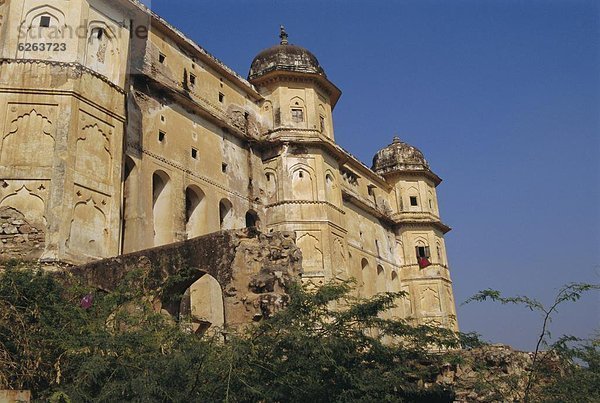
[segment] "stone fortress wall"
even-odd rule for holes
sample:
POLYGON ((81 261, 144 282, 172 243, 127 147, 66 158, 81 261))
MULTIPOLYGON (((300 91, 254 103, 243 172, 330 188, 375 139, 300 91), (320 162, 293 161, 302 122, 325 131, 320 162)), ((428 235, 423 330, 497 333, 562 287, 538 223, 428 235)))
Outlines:
POLYGON ((332 112, 341 94, 310 51, 290 43, 284 30, 279 44, 260 52, 253 62, 246 80, 135 0, 8 0, 0 2, 0 203, 2 254, 79 264, 182 241, 222 230, 256 226, 264 232, 293 232, 303 255, 303 279, 316 283, 353 277, 358 280, 357 294, 366 297, 382 291, 408 291, 391 315, 457 328, 452 289, 443 235, 451 229, 440 221, 436 189, 442 180, 434 174, 420 151, 398 139, 377 154, 370 169, 336 144, 332 112), (15 225, 3 221, 24 221, 33 235, 12 233, 15 225))

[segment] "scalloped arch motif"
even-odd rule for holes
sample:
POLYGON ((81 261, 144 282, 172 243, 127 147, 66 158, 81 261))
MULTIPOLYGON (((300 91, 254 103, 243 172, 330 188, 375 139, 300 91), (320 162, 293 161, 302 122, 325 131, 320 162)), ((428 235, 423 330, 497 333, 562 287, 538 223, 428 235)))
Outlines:
POLYGON ((74 206, 69 237, 67 241, 67 245, 71 250, 87 256, 98 257, 107 256, 108 252, 108 240, 109 234, 106 215, 96 204, 91 197, 86 201, 81 201, 74 206))
POLYGON ((323 253, 321 249, 321 245, 320 240, 316 237, 309 233, 305 233, 298 237, 297 243, 298 247, 302 250, 303 256, 303 268, 308 271, 323 270, 323 253))
POLYGON ((20 212, 31 224, 46 227, 45 208, 45 203, 44 199, 34 193, 25 186, 22 186, 16 191, 4 197, 0 202, 0 207, 10 207, 20 212))
POLYGON ((53 165, 55 140, 53 134, 54 129, 52 121, 46 116, 38 112, 35 108, 31 108, 28 112, 22 114, 13 119, 8 126, 9 130, 2 138, 0 158, 0 164, 7 166, 16 166, 49 167, 53 165), (44 153, 39 151, 44 149, 44 153))
POLYGON ((110 137, 101 129, 97 123, 84 126, 81 130, 81 134, 77 140, 76 147, 76 153, 75 168, 77 172, 96 181, 104 183, 110 183, 111 177, 112 160, 113 160, 110 150, 111 146, 110 137))

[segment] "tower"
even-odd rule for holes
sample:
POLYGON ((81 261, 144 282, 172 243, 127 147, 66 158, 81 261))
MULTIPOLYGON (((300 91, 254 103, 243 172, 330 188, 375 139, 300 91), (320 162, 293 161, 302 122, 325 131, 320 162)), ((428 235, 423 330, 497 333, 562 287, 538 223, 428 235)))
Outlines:
POLYGON ((262 147, 266 182, 266 204, 267 230, 295 231, 304 256, 304 277, 323 282, 345 272, 347 264, 347 249, 341 208, 341 192, 338 181, 339 162, 328 153, 328 148, 335 148, 333 124, 331 113, 342 92, 327 77, 316 57, 306 49, 289 43, 286 31, 281 27, 279 44, 261 51, 252 62, 248 78, 264 98, 261 111, 267 129, 262 147))
POLYGON ((2 23, 0 34, 0 128, 0 208, 4 217, 13 217, 14 227, 5 247, 23 257, 79 262, 119 254, 119 224, 120 220, 122 143, 125 119, 125 94, 129 41, 129 19, 127 15, 132 6, 129 2, 90 2, 83 0, 41 2, 28 0, 12 0, 1 4, 2 23))
POLYGON ((392 143, 378 152, 373 158, 373 170, 384 177, 393 187, 394 203, 392 217, 395 223, 396 240, 401 268, 401 281, 403 288, 412 298, 414 317, 422 322, 445 326, 451 328, 457 328, 455 317, 455 307, 444 239, 444 235, 451 229, 440 220, 436 189, 442 180, 433 172, 421 151, 395 137, 392 143))

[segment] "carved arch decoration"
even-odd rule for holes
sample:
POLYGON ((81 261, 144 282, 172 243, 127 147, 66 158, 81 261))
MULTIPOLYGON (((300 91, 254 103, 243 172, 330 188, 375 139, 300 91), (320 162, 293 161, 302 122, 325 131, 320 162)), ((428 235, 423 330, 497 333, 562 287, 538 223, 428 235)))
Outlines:
MULTIPOLYGON (((54 43, 59 44, 71 39, 76 35, 69 35, 66 24, 66 16, 64 12, 58 8, 47 4, 31 8, 26 14, 19 27, 19 32, 21 37, 19 41, 24 44, 43 43, 54 43), (47 27, 40 27, 41 18, 46 16, 50 18, 49 23, 47 27)), ((48 59, 59 58, 67 53, 65 52, 49 52, 45 48, 36 50, 24 48, 18 51, 18 58, 31 59, 35 58, 48 59)), ((70 44, 66 44, 68 49, 70 44)))
POLYGON ((342 279, 346 279, 348 274, 347 255, 346 250, 343 239, 336 236, 333 242, 332 265, 333 265, 332 269, 334 276, 342 279))
POLYGON ((41 17, 46 15, 51 17, 51 26, 55 26, 62 29, 65 25, 66 17, 64 12, 58 8, 48 4, 46 4, 31 8, 25 15, 25 17, 21 23, 21 26, 29 29, 35 26, 35 21, 41 17))
POLYGON ((425 286, 421 289, 421 293, 420 302, 421 310, 425 312, 433 312, 437 313, 441 312, 441 301, 440 296, 438 290, 431 286, 425 286))
POLYGON ((79 202, 77 202, 73 210, 69 237, 67 241, 67 245, 70 250, 91 257, 107 257, 109 253, 108 249, 109 245, 109 235, 108 222, 106 214, 99 206, 92 196, 87 199, 79 202))
POLYGON ((119 77, 120 59, 120 54, 117 43, 117 35, 110 26, 103 21, 97 20, 92 20, 88 26, 88 32, 86 44, 85 61, 85 66, 98 73, 106 77, 112 81, 117 81, 119 77))
POLYGON ((46 225, 45 203, 44 199, 24 185, 4 197, 0 201, 0 207, 9 207, 14 209, 21 213, 29 223, 41 229, 45 229, 46 225))
POLYGON ((0 159, 0 165, 11 166, 50 167, 53 165, 55 140, 54 135, 54 127, 52 122, 48 116, 38 112, 34 106, 27 112, 20 114, 8 124, 8 132, 2 136, 0 159))
POLYGON ((341 196, 336 175, 335 175, 331 169, 327 169, 325 173, 325 181, 326 197, 328 201, 338 206, 341 202, 340 196, 341 196))
POLYGON ((317 237, 310 233, 306 232, 298 237, 297 242, 297 246, 302 250, 303 258, 303 268, 307 271, 321 271, 323 268, 323 254, 321 242, 317 237))
POLYGON ((82 127, 80 131, 81 133, 76 142, 76 155, 75 168, 78 173, 99 182, 108 184, 111 182, 112 164, 113 158, 111 152, 111 146, 110 135, 105 132, 96 122, 82 127))
POLYGON ((401 287, 401 291, 405 293, 405 296, 402 297, 402 305, 404 312, 404 317, 406 318, 410 318, 414 316, 414 310, 412 301, 412 297, 410 291, 410 287, 407 285, 401 287))
POLYGON ((299 163, 292 166, 289 171, 290 173, 292 185, 292 191, 294 200, 307 200, 311 201, 315 200, 316 188, 315 176, 313 168, 306 164, 299 163))

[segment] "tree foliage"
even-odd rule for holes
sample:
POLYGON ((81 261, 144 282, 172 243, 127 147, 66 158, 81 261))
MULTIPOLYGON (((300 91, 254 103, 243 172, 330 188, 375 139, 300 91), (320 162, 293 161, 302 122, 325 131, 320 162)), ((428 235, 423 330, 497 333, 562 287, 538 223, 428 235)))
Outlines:
POLYGON ((94 292, 94 301, 89 309, 82 308, 81 299, 92 290, 79 286, 66 286, 43 272, 13 268, 0 274, 0 388, 32 390, 37 398, 54 401, 91 402, 135 401, 152 402, 227 401, 451 401, 453 392, 434 385, 434 380, 446 358, 431 351, 458 348, 460 341, 451 331, 427 326, 414 327, 405 322, 382 318, 383 314, 401 294, 384 294, 368 300, 351 299, 349 284, 331 284, 314 291, 294 288, 289 307, 267 320, 242 332, 222 335, 201 338, 187 333, 171 318, 154 311, 147 296, 133 286, 136 273, 111 293, 94 292))
POLYGON ((559 307, 566 302, 578 302, 586 292, 600 290, 600 285, 584 283, 570 283, 560 288, 553 302, 548 306, 535 299, 525 296, 503 297, 500 291, 491 289, 483 290, 470 298, 464 303, 481 302, 489 300, 503 304, 515 304, 541 314, 542 322, 535 349, 533 353, 532 365, 526 375, 526 385, 522 393, 523 402, 538 401, 576 401, 587 402, 600 401, 600 339, 596 338, 581 344, 582 340, 566 335, 553 344, 549 343, 550 334, 548 327, 559 307), (560 368, 556 368, 555 362, 562 364, 560 368))
MULTIPOLYGON (((369 401, 451 402, 454 396, 452 385, 436 383, 438 377, 447 367, 463 360, 458 347, 468 348, 480 343, 476 336, 456 334, 448 330, 429 326, 414 326, 407 321, 390 319, 389 310, 404 293, 386 293, 366 300, 352 297, 352 283, 332 283, 316 289, 293 288, 289 306, 269 319, 237 332, 229 330, 200 338, 188 332, 171 317, 155 311, 151 303, 152 299, 139 284, 139 273, 132 273, 114 292, 106 293, 59 281, 50 274, 13 265, 0 273, 0 389, 30 389, 37 400, 56 402, 106 402, 123 401, 156 402, 250 401, 273 402, 363 402, 369 401)), ((586 343, 565 336, 549 348, 568 363, 556 375, 544 359, 546 352, 541 353, 530 380, 533 385, 544 383, 544 388, 532 388, 527 398, 531 401, 569 401, 584 402, 600 400, 600 354, 598 341, 586 343)), ((559 303, 575 300, 590 287, 567 286, 548 309, 535 300, 523 297, 506 298, 492 289, 479 293, 473 300, 491 299, 505 303, 524 303, 528 308, 542 313, 548 322, 559 303)), ((544 327, 541 344, 545 343, 547 333, 544 327)))

